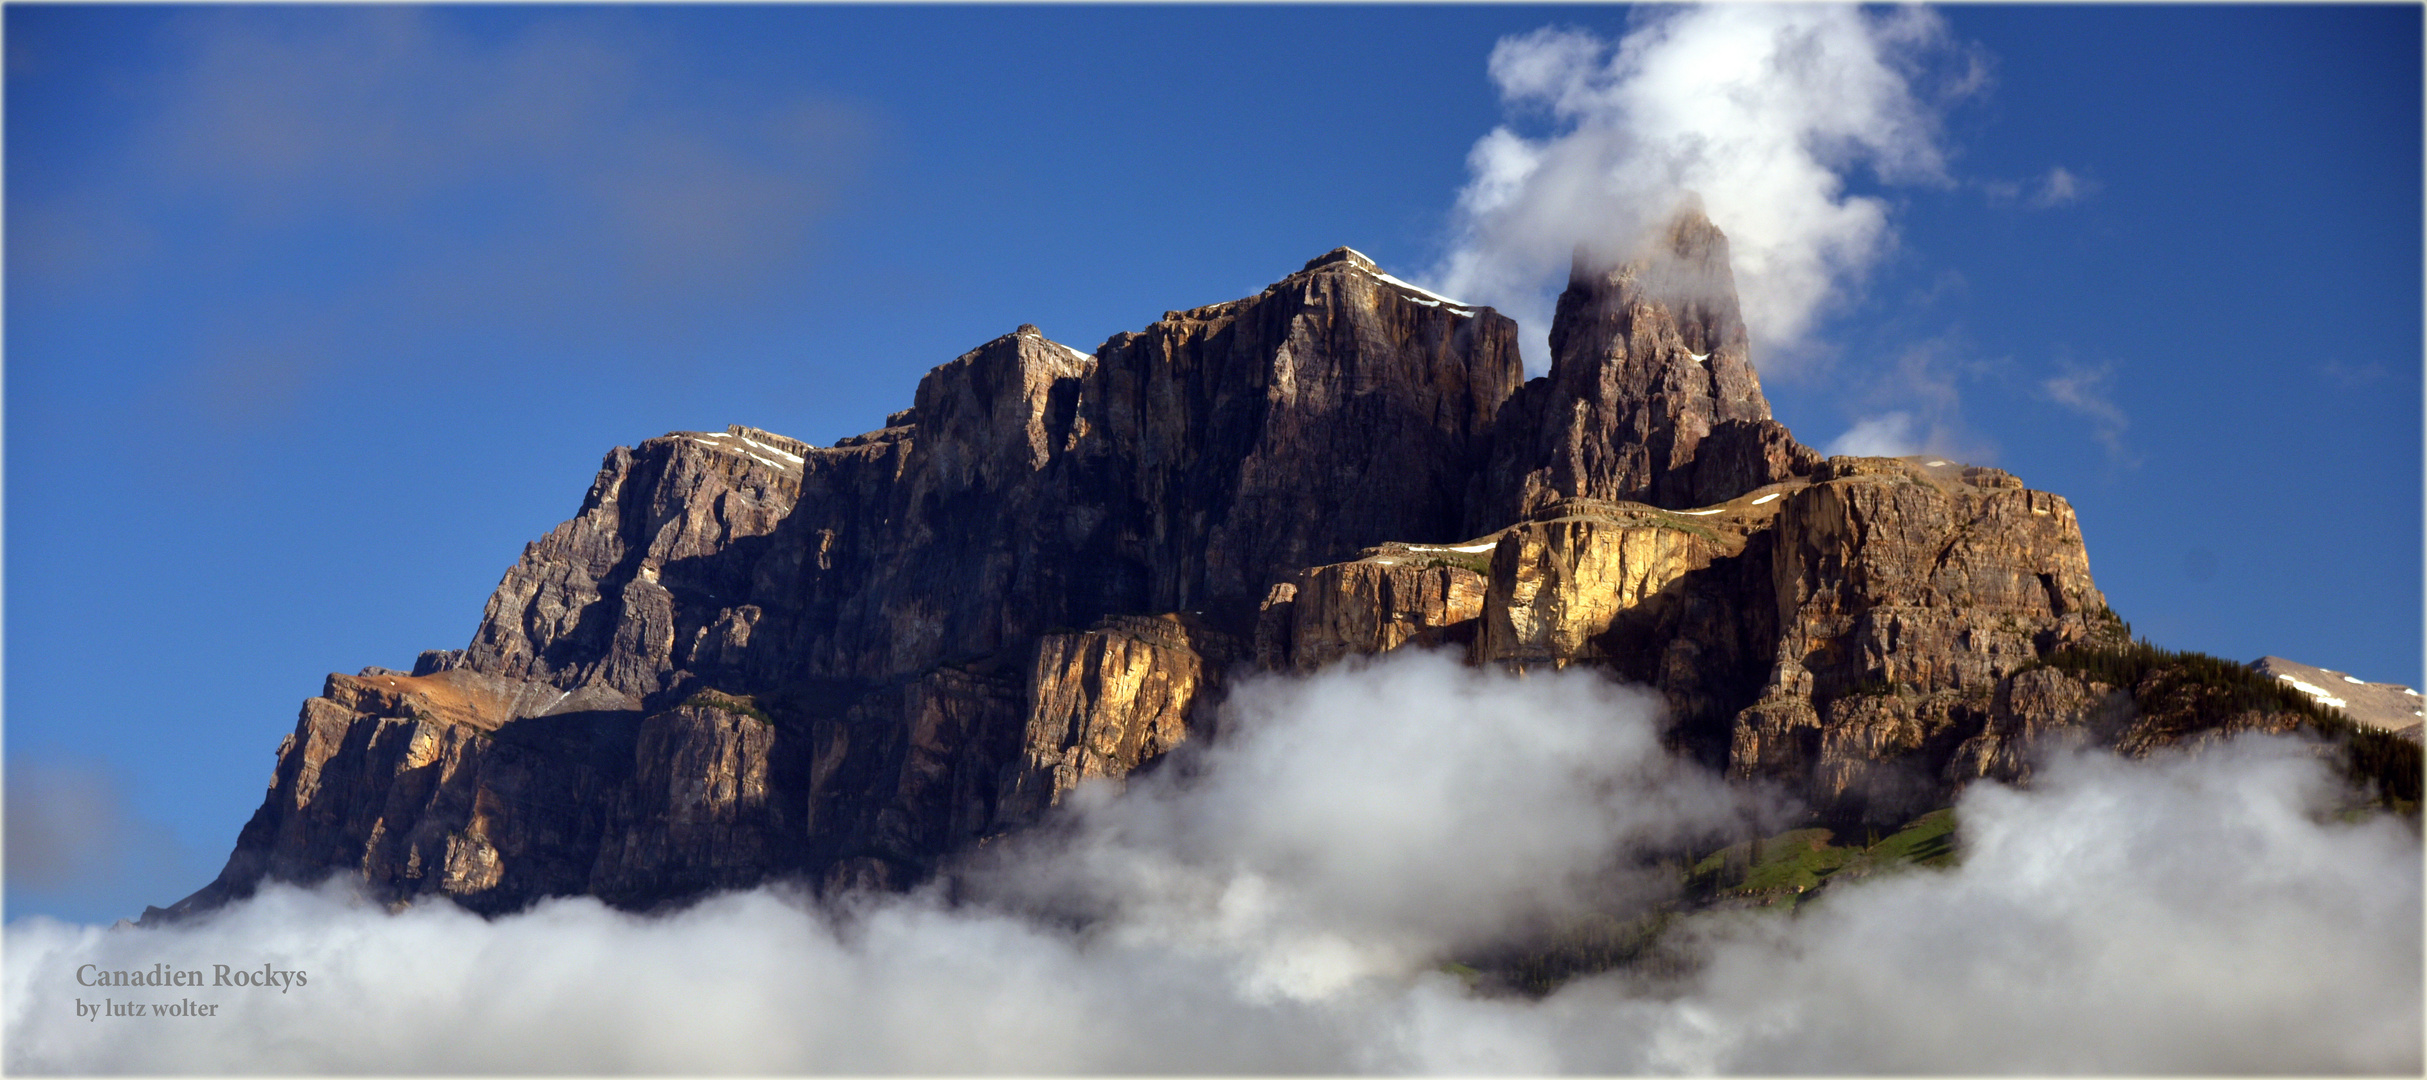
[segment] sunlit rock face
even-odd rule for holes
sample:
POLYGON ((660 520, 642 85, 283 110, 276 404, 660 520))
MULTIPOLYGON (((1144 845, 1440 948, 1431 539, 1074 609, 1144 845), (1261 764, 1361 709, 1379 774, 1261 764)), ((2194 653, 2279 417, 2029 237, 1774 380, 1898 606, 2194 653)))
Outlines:
POLYGON ((1730 736, 1730 768, 1737 776, 1765 774, 1796 779, 1819 801, 1872 803, 1875 817, 1914 813, 1941 798, 1954 754, 1987 725, 2002 682, 2046 653, 2091 641, 2110 626, 2104 599, 2092 584, 2079 526, 2064 499, 2027 489, 2005 472, 1940 461, 1840 457, 1825 461, 1810 484, 1780 501, 1772 552, 1772 582, 1780 620, 1775 665, 1759 704, 1740 715, 1730 736))
MULTIPOLYGON (((1384 541, 1454 542, 1502 407, 1523 378, 1512 321, 1399 283, 1354 251, 1339 248, 1250 298, 1182 311, 1084 352, 1024 326, 927 373, 912 404, 877 430, 823 448, 754 428, 675 433, 611 452, 574 517, 528 547, 497 587, 467 648, 426 654, 408 682, 491 686, 511 705, 470 711, 356 694, 347 675, 307 706, 273 789, 220 880, 179 907, 186 911, 247 893, 263 879, 304 880, 342 871, 397 899, 438 892, 493 911, 557 893, 592 893, 631 907, 778 876, 894 885, 924 876, 941 856, 1040 815, 1082 781, 1116 781, 1205 725, 1226 674, 1251 652, 1258 605, 1273 583, 1384 541)), ((1396 647, 1411 636, 1359 635, 1334 653, 1396 647)))
MULTIPOLYGON (((1178 312, 1084 352, 1023 326, 927 373, 912 404, 876 430, 822 447, 752 428, 674 433, 610 452, 575 516, 529 547, 501 581, 465 649, 425 653, 414 672, 332 676, 282 748, 271 788, 220 877, 168 917, 246 896, 262 882, 349 874, 389 901, 441 894, 488 912, 573 893, 639 909, 774 879, 830 890, 911 885, 990 837, 1039 823, 1083 784, 1116 784, 1217 728, 1227 688, 1246 676, 1302 674, 1401 648, 1441 649, 1479 666, 1598 668, 1662 694, 1671 747, 1740 779, 1782 783, 1834 819, 1898 819, 1982 778, 2028 780, 2035 747, 2070 739, 2143 749, 2198 735, 2125 687, 2043 664, 2061 652, 2118 641, 2069 505, 2002 472, 1932 459, 1819 458, 1768 416, 1736 302, 1723 234, 1689 212, 1637 258, 1608 268, 1579 259, 1552 333, 1553 370, 1524 382, 1510 319, 1404 284, 1344 247, 1249 298, 1178 312)), ((2279 731, 2293 718, 2259 708, 2242 726, 2279 731)))

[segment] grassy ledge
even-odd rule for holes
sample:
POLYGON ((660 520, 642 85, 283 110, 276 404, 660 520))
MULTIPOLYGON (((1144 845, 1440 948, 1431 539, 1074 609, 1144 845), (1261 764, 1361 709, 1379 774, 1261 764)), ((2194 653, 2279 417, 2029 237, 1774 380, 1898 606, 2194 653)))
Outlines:
POLYGON ((702 689, 680 703, 683 707, 706 708, 750 717, 765 723, 774 723, 773 719, 756 705, 753 699, 747 696, 732 695, 711 689, 702 689))

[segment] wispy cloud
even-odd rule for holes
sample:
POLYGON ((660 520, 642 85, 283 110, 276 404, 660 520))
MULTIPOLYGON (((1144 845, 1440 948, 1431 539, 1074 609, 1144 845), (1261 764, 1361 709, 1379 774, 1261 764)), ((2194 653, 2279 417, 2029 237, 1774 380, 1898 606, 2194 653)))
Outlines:
POLYGON ((2050 209, 2075 204, 2096 193, 2102 186, 2095 179, 2058 164, 2038 177, 2026 181, 2004 180, 1980 181, 1980 189, 1986 194, 1991 205, 2011 205, 2017 203, 2031 209, 2050 209))
POLYGON ((99 759, 12 754, 7 765, 5 831, 6 883, 12 896, 36 898, 64 910, 106 910, 106 900, 132 894, 168 897, 212 873, 204 859, 181 843, 169 827, 146 817, 131 807, 122 771, 99 759))
POLYGON ((626 20, 536 17, 487 23, 439 9, 197 9, 166 20, 159 66, 123 87, 134 121, 123 137, 99 138, 38 190, 12 197, 12 215, 32 224, 27 236, 11 236, 11 268, 46 297, 168 279, 156 260, 180 251, 179 297, 120 297, 119 303, 206 298, 180 336, 204 347, 169 359, 177 402, 232 424, 273 423, 315 378, 488 350, 695 339, 700 328, 745 318, 799 283, 877 143, 866 110, 808 93, 739 101, 626 20))
POLYGON ((2093 188, 2093 183, 2060 166, 2056 166, 2040 179, 2028 203, 2035 208, 2050 208, 2074 203, 2087 195, 2093 188))
POLYGON ((2061 373, 2043 380, 2040 385, 2041 392, 2049 400, 2087 419, 2090 423, 2092 436, 2101 444, 2112 462, 2129 465, 2138 463, 2124 439, 2130 425, 2128 416, 2113 400, 2112 366, 2083 367, 2068 362, 2063 364, 2061 373))
POLYGON ((1851 427, 1824 446, 1825 453, 1885 456, 1933 453, 1980 465, 1995 462, 1995 444, 1965 423, 1962 388, 1998 366, 1975 355, 1959 332, 1951 332, 1916 342, 1894 353, 1892 361, 1861 364, 1835 372, 1842 394, 1862 412, 1851 427))
POLYGON ((183 23, 186 64, 161 82, 164 106, 147 138, 154 178, 219 195, 235 224, 264 233, 326 227, 333 211, 372 244, 439 260, 452 273, 503 255, 511 265, 544 244, 565 249, 544 268, 620 276, 626 301, 669 289, 726 288, 801 252, 808 234, 865 150, 864 121, 836 103, 807 98, 742 106, 701 95, 664 95, 649 88, 681 61, 657 53, 636 36, 545 20, 498 40, 472 37, 433 13, 401 8, 265 17, 256 13, 207 13, 183 23))
POLYGON ((1913 415, 1900 410, 1880 415, 1862 418, 1825 446, 1824 453, 1831 456, 1845 455, 1862 456, 1902 456, 1920 453, 1924 446, 1913 415))
POLYGON ((1548 28, 1499 41, 1489 63, 1490 76, 1513 113, 1548 116, 1553 130, 1537 138, 1504 124, 1474 143, 1456 213, 1456 244, 1431 277, 1453 295, 1502 307, 1526 323, 1528 357, 1541 367, 1550 305, 1578 248, 1608 263, 1633 256, 1650 231, 1693 197, 1730 239, 1736 277, 1755 346, 1784 361, 1828 304, 1862 276, 1893 242, 1886 200, 1847 192, 1849 174, 1865 168, 1888 183, 1948 184, 1937 114, 1945 101, 1981 86, 1980 67, 1922 86, 1928 63, 1956 53, 1939 17, 1920 7, 1868 13, 1851 7, 1712 5, 1668 10, 1648 17, 1615 45, 1584 31, 1548 28))
POLYGON ((2386 380, 2390 373, 2384 364, 2374 361, 2347 363, 2339 358, 2329 360, 2318 369, 2340 389, 2354 389, 2371 385, 2386 380))
POLYGON ((1411 653, 1314 677, 1245 685, 1198 760, 1138 779, 1125 794, 1092 789, 1052 829, 991 850, 948 901, 940 890, 820 904, 781 888, 726 895, 665 916, 632 917, 579 898, 488 922, 437 902, 392 915, 343 893, 279 889, 177 930, 116 932, 31 919, 7 929, 6 1064, 12 1071, 764 1073, 1377 1072, 2417 1072, 2421 1059, 2421 850, 2412 831, 2390 817, 2338 818, 2332 776, 2306 745, 2248 738, 2193 756, 2058 758, 2039 770, 2035 791, 1977 786, 1959 802, 1961 866, 1833 886, 1793 916, 1702 916, 1675 929, 1696 973, 1652 983, 1619 973, 1580 980, 1543 999, 1477 993, 1440 967, 1468 945, 1581 910, 1631 911, 1660 893, 1648 853, 1777 823, 1775 805, 1661 751, 1651 697, 1576 671, 1510 678, 1411 653), (207 1022, 146 1021, 142 1039, 75 1017, 75 966, 199 968, 229 962, 307 972, 293 991, 184 991, 225 1010, 207 1022))

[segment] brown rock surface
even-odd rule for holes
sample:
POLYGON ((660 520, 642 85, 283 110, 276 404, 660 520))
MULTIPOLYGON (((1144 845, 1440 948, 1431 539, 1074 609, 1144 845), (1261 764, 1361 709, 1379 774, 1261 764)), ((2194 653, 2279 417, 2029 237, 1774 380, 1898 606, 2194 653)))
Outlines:
POLYGON ((1958 748, 1985 725, 2000 681, 2049 651, 2093 638, 2113 620, 2091 580, 2077 521, 2064 499, 2026 489, 2009 474, 1932 459, 1831 458, 1815 472, 1812 483, 1780 501, 1771 571, 1780 630, 1773 674, 1758 703, 1740 716, 1731 739, 1732 774, 1796 777, 1824 804, 1877 804, 1872 817, 1891 817, 1942 795, 1939 784, 1958 748))
POLYGON ((2343 672, 2267 655, 2251 664, 2256 671, 2296 689, 2327 707, 2336 709, 2355 722, 2377 729, 2402 733, 2414 740, 2418 739, 2423 717, 2427 717, 2427 705, 2417 690, 2400 684, 2369 682, 2343 672))
POLYGON ((666 894, 757 884, 770 866, 785 864, 798 830, 798 811, 781 800, 773 782, 776 730, 769 720, 746 711, 731 699, 702 694, 700 701, 650 716, 639 724, 634 750, 634 770, 615 819, 608 824, 593 871, 589 890, 609 901, 651 901, 666 894))
POLYGON ((1552 373, 1520 387, 1513 323, 1392 280, 1354 251, 1333 251, 1253 297, 1177 313, 1083 354, 1024 326, 933 370, 885 427, 820 448, 752 428, 676 433, 610 453, 579 510, 508 569, 465 650, 425 653, 412 675, 332 676, 281 750, 275 781, 220 877, 171 915, 245 896, 260 882, 349 874, 389 900, 445 894, 486 912, 583 892, 635 909, 786 876, 832 889, 904 887, 985 838, 1032 823, 1083 781, 1121 781, 1214 725, 1227 678, 1248 667, 1297 672, 1407 646, 1463 647, 1476 664, 1599 666, 1666 696, 1673 745, 1735 776, 1779 778, 1828 815, 1898 821, 1979 778, 2024 781, 2043 748, 2082 739, 2137 752, 2226 730, 2280 730, 2299 718, 2260 707, 2227 718, 2193 681, 2117 686, 2044 665, 2068 647, 2119 641, 2069 505, 2002 472, 1930 459, 1817 458, 1768 417, 1732 292, 1724 236, 1688 214, 1651 255, 1605 271, 1582 261, 1559 308, 1552 373))
POLYGON ((386 895, 438 892, 497 906, 555 892, 595 892, 632 907, 794 872, 820 881, 899 884, 929 871, 938 857, 1034 815, 1084 776, 1120 777, 1185 738, 1201 717, 1270 583, 1380 542, 1455 540, 1496 416, 1521 377, 1512 322, 1399 284, 1343 248, 1247 299, 1180 312, 1084 354, 1024 326, 931 371, 884 428, 822 448, 752 428, 676 433, 609 454, 575 517, 530 546, 500 582, 467 649, 424 654, 416 678, 508 688, 512 705, 454 690, 331 698, 312 705, 280 772, 301 777, 266 802, 213 896, 351 867, 386 895), (766 718, 683 705, 705 688, 748 697, 766 718), (426 743, 439 758, 396 757, 426 743))
POLYGON ((1257 645, 1259 660, 1268 668, 1307 673, 1352 655, 1373 655, 1403 646, 1464 646, 1473 639, 1475 621, 1483 614, 1487 581, 1476 567, 1488 565, 1489 540, 1461 545, 1383 545, 1359 560, 1310 568, 1276 588, 1281 593, 1268 602, 1257 645), (1482 547, 1483 553, 1460 549, 1482 547))
POLYGON ((1208 725, 1220 669, 1239 650, 1224 636, 1192 618, 1168 615, 1159 617, 1115 616, 1089 632, 1048 634, 1038 642, 1030 672, 1021 760, 1002 785, 1000 821, 1006 825, 1030 823, 1081 783, 1091 779, 1118 781, 1208 725))
POLYGON ((1619 619, 1691 571, 1702 568, 1726 550, 1724 539, 1711 530, 1651 512, 1623 517, 1562 513, 1548 520, 1521 523, 1506 530, 1492 556, 1490 586, 1474 655, 1484 663, 1552 665, 1608 660, 1613 652, 1609 635, 1619 619))
POLYGON ((2019 673, 2001 683, 1994 694, 1985 725, 1959 746, 1946 767, 1945 778, 1953 783, 1984 778, 2010 783, 2028 783, 2040 755, 2056 748, 2112 739, 2138 714, 2129 689, 2045 668, 2019 673))
POLYGON ((1099 351, 1099 374, 1082 395, 1082 414, 1094 439, 1081 454, 1091 464, 1120 458, 1115 502, 1132 509, 1113 547, 1114 561, 1146 586, 1123 610, 1249 612, 1270 584, 1303 567, 1338 561, 1385 540, 1440 544, 1461 538, 1466 492, 1500 408, 1521 379, 1513 322, 1486 309, 1462 308, 1385 280, 1364 256, 1339 248, 1252 298, 1168 315, 1143 333, 1117 335, 1099 351))
POLYGON ((801 789, 809 812, 804 823, 805 869, 827 881, 858 876, 882 885, 908 883, 931 871, 937 858, 973 842, 993 829, 995 796, 1001 775, 1017 761, 1017 737, 1023 714, 1019 682, 995 671, 948 667, 863 695, 841 716, 809 724, 808 761, 801 789))
POLYGON ((1612 268, 1599 267, 1581 250, 1550 329, 1551 369, 1546 378, 1528 383, 1509 404, 1476 510, 1478 529, 1530 515, 1552 502, 1577 498, 1637 502, 1678 509, 1721 503, 1753 489, 1809 472, 1818 459, 1774 421, 1750 361, 1750 345, 1736 299, 1726 238, 1697 210, 1678 215, 1649 252, 1612 268))
POLYGON ((677 433, 609 454, 576 516, 527 548, 492 596, 458 666, 505 679, 547 681, 567 690, 595 684, 636 700, 665 688, 670 673, 702 652, 721 654, 746 641, 757 616, 697 602, 704 596, 746 594, 766 544, 748 542, 770 536, 792 511, 802 491, 805 464, 787 447, 800 445, 737 426, 726 434, 677 433))
POLYGON ((455 669, 423 677, 330 675, 322 695, 305 701, 294 733, 283 742, 267 799, 241 833, 226 868, 214 882, 169 910, 179 915, 250 894, 262 879, 313 882, 334 873, 356 874, 373 896, 393 900, 433 893, 449 895, 482 910, 507 910, 546 895, 583 891, 589 885, 590 858, 630 759, 628 713, 549 712, 570 696, 545 683, 519 683, 455 669))

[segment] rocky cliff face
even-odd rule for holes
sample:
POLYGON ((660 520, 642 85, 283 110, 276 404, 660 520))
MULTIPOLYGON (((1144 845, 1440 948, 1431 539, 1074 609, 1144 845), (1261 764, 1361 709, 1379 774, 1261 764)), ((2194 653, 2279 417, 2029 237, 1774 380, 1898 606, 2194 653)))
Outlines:
POLYGON ((1579 498, 1628 501, 1680 509, 1719 503, 1766 484, 1809 473, 1819 458, 1772 419, 1749 356, 1749 342, 1734 288, 1726 238, 1699 214, 1681 215, 1646 255, 1611 268, 1598 267, 1580 252, 1568 287, 1559 298, 1549 340, 1554 362, 1547 378, 1528 385, 1513 402, 1477 505, 1478 523, 1522 517, 1560 500, 1579 498))
POLYGON ((2047 653, 2091 640, 2111 623, 2103 598, 2091 583, 2082 537, 2069 505, 2055 496, 2027 490, 2010 474, 1932 459, 1833 458, 1823 463, 1808 486, 1781 502, 1770 569, 1780 625, 1774 666, 1759 703, 1740 714, 1731 732, 1730 768, 1733 775, 1772 775, 1796 780, 1821 802, 1867 806, 1873 818, 1902 820, 1944 798, 1941 777, 1952 752, 1984 726, 2001 682, 2047 653))
POLYGON ((676 433, 610 452, 578 511, 507 570, 466 649, 425 653, 412 674, 332 675, 281 750, 273 785, 219 878, 168 916, 246 895, 261 882, 348 874, 390 901, 439 894, 488 912, 571 893, 642 909, 711 890, 791 877, 828 889, 905 886, 983 838, 1031 824, 1080 783, 1119 781, 1212 726, 1228 682, 1255 671, 1298 672, 1406 646, 1461 650, 1474 664, 1596 666, 1664 693, 1677 747, 1737 776, 1783 779, 1832 816, 1884 819, 1941 804, 1972 778, 2026 779, 2032 748, 2057 737, 2138 744, 2175 738, 2122 688, 2045 662, 2118 641, 2066 502, 1995 471, 1924 459, 1819 459, 1768 416, 1735 302, 1724 235, 1687 214, 1644 257, 1610 269, 1580 263, 1558 311, 1551 373, 1523 384, 1510 320, 1403 284, 1347 248, 1320 257, 1252 298, 1179 312, 1083 353, 1024 326, 933 370, 883 428, 822 448, 752 428, 676 433))

